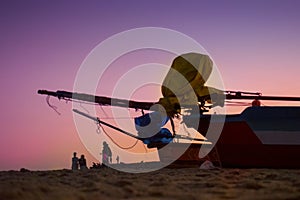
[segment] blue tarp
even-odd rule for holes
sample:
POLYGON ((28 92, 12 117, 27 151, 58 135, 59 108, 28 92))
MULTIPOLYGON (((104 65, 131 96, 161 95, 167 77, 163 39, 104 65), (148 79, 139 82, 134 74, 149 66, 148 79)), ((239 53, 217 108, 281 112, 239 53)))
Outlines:
POLYGON ((164 116, 159 112, 152 112, 136 118, 134 120, 136 129, 138 132, 139 137, 146 138, 142 141, 146 144, 160 142, 164 143, 168 143, 172 140, 172 136, 171 132, 167 129, 162 127, 168 122, 169 118, 168 116, 164 116))

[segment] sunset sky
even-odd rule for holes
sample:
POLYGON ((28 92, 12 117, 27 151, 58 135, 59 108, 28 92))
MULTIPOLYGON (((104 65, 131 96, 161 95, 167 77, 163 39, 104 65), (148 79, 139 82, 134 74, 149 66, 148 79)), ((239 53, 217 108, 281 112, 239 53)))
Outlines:
POLYGON ((195 40, 203 46, 212 57, 219 69, 226 89, 233 90, 261 92, 265 95, 294 96, 300 96, 300 84, 299 80, 300 68, 299 62, 300 48, 300 1, 295 0, 279 1, 274 0, 242 1, 142 1, 33 1, 1 0, 0 5, 0 66, 1 108, 0 121, 1 125, 0 138, 0 170, 19 169, 23 167, 31 169, 49 169, 70 168, 70 161, 73 151, 86 155, 88 162, 97 161, 100 157, 94 158, 88 152, 80 140, 73 121, 70 103, 60 102, 53 98, 49 100, 58 108, 62 115, 58 115, 48 106, 44 97, 37 94, 37 89, 60 90, 72 91, 77 71, 84 60, 91 50, 101 42, 113 35, 126 30, 141 27, 162 27, 182 32, 195 40))

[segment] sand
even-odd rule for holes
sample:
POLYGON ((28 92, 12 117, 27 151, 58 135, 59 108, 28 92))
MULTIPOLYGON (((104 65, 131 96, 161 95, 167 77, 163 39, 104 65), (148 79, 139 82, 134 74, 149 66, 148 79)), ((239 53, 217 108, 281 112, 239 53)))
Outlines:
POLYGON ((0 172, 0 199, 5 200, 20 199, 24 200, 29 199, 35 200, 40 199, 44 200, 51 199, 59 200, 72 199, 76 200, 117 199, 182 199, 186 200, 191 199, 271 199, 283 199, 296 200, 300 199, 300 170, 296 169, 224 169, 202 170, 196 168, 174 169, 163 169, 153 172, 138 174, 127 173, 108 168, 84 171, 59 170, 51 171, 10 171, 0 172))

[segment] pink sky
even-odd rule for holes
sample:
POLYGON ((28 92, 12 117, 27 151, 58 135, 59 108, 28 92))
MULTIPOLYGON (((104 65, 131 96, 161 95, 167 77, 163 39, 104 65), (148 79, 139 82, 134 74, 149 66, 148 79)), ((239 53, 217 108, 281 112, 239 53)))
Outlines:
POLYGON ((17 169, 24 167, 32 169, 48 169, 69 168, 72 151, 85 154, 89 163, 97 160, 90 155, 82 144, 76 131, 72 117, 71 105, 52 99, 53 104, 57 106, 63 115, 59 116, 48 107, 44 97, 37 95, 37 89, 57 90, 62 89, 71 91, 77 71, 86 56, 98 43, 115 34, 129 29, 148 26, 169 28, 179 31, 193 38, 205 48, 213 58, 221 72, 226 89, 235 90, 261 92, 265 95, 300 96, 299 68, 300 42, 300 22, 300 1, 268 1, 184 1, 173 3, 175 1, 151 1, 147 2, 131 1, 127 4, 122 1, 110 1, 102 3, 97 1, 84 2, 80 1, 51 1, 47 2, 35 1, 0 1, 0 23, 1 27, 0 42, 1 109, 0 120, 1 125, 0 140, 0 170, 17 169))

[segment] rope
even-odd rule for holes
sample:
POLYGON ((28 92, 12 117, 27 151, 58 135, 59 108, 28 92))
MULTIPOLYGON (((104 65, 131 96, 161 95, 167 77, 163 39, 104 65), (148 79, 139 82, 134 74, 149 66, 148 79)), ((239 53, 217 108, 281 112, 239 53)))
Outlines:
POLYGON ((249 106, 253 104, 250 103, 243 102, 233 101, 229 101, 231 102, 226 101, 226 105, 229 106, 249 106))
POLYGON ((64 99, 64 100, 77 103, 91 105, 100 105, 98 103, 86 102, 87 101, 76 100, 68 98, 63 97, 63 98, 60 99, 64 99))
POLYGON ((79 103, 79 104, 81 108, 87 112, 88 114, 89 112, 82 104, 82 102, 79 103))
POLYGON ((126 150, 131 149, 137 145, 138 141, 138 139, 136 140, 134 144, 128 147, 124 147, 120 145, 106 132, 104 128, 101 124, 98 124, 99 128, 100 126, 101 128, 105 134, 115 145, 124 150, 126 150))
POLYGON ((134 117, 101 117, 101 119, 134 119, 134 117))
MULTIPOLYGON (((137 145, 138 141, 138 139, 136 140, 134 144, 128 147, 124 147, 120 145, 109 135, 101 124, 97 123, 98 128, 97 128, 96 132, 99 133, 100 133, 100 131, 99 127, 101 127, 101 128, 105 134, 115 145, 124 150, 132 149, 133 148, 137 145)), ((105 119, 116 119, 108 116, 108 115, 103 108, 102 105, 101 105, 94 103, 89 103, 81 101, 69 99, 67 99, 73 102, 80 103, 81 108, 82 107, 85 111, 86 110, 81 104, 84 103, 84 104, 95 105, 99 105, 102 111, 106 117, 105 119)), ((129 119, 133 117, 131 117, 119 117, 119 119, 129 119)), ((146 148, 145 150, 147 151, 146 148)))
POLYGON ((103 105, 99 105, 100 107, 100 108, 106 117, 108 117, 108 116, 103 107, 101 106, 103 105))
POLYGON ((46 101, 49 107, 53 109, 58 115, 62 115, 61 114, 58 110, 56 106, 50 104, 50 98, 49 94, 46 98, 46 101))

